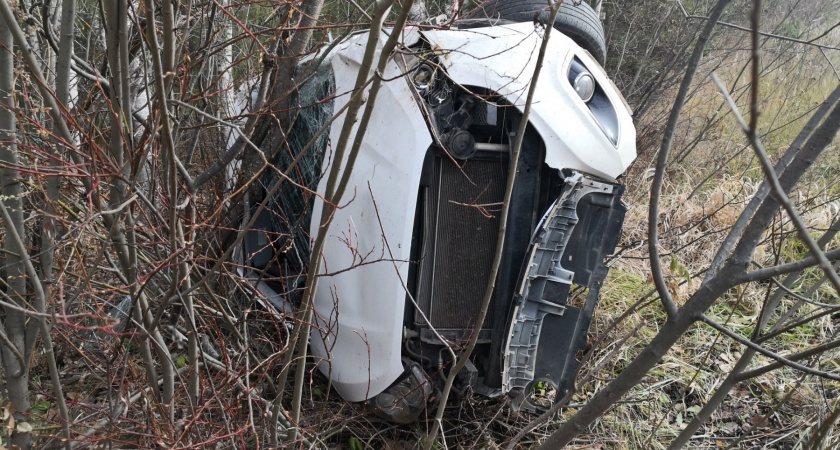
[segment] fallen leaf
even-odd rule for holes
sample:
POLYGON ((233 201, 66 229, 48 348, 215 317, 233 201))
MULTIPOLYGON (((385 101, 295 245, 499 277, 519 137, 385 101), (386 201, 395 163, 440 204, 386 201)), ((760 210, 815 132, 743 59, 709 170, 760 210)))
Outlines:
POLYGON ((736 433, 739 427, 737 423, 735 422, 728 422, 722 425, 721 428, 721 432, 722 430, 725 434, 732 435, 736 433))

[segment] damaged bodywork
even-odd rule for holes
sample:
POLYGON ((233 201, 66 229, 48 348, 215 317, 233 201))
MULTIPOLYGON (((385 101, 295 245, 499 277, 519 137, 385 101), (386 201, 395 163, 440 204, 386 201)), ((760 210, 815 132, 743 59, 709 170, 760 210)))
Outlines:
MULTIPOLYGON (((349 182, 348 197, 335 213, 324 252, 321 286, 314 299, 317 330, 310 344, 321 371, 330 377, 332 385, 348 402, 372 399, 383 415, 398 422, 412 421, 422 411, 436 382, 452 365, 450 349, 455 352, 469 339, 489 277, 499 229, 501 207, 513 145, 542 39, 540 29, 529 22, 464 29, 406 31, 385 72, 383 85, 349 182)), ((635 158, 635 132, 628 108, 598 63, 572 40, 558 33, 551 37, 523 142, 492 305, 484 325, 477 330, 479 345, 460 379, 461 389, 491 395, 513 395, 515 407, 538 410, 530 395, 536 383, 548 385, 559 393, 569 390, 606 271, 603 258, 614 251, 625 211, 620 199, 623 187, 615 181, 635 158)), ((278 194, 245 239, 244 261, 261 275, 260 289, 273 302, 288 312, 303 284, 309 242, 317 235, 325 180, 320 177, 336 164, 348 171, 346 161, 333 161, 329 139, 337 139, 341 127, 334 127, 292 181, 301 188, 278 194)), ((338 44, 323 60, 314 77, 300 91, 302 110, 295 139, 304 142, 348 101, 366 48, 367 34, 357 34, 338 44)), ((276 156, 275 166, 282 171, 291 163, 301 145, 291 143, 289 152, 276 156)), ((379 40, 379 49, 387 38, 387 30, 379 40)))

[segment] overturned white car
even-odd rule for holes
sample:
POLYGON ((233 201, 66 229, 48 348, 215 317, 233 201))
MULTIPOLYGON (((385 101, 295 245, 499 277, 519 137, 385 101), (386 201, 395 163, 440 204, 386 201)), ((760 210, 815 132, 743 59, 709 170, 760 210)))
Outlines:
MULTIPOLYGON (((469 340, 488 280, 496 242, 511 150, 541 43, 541 28, 532 22, 496 23, 481 19, 449 30, 407 30, 383 75, 385 80, 344 199, 334 218, 323 255, 323 276, 314 301, 317 330, 311 341, 311 352, 321 359, 318 366, 345 400, 356 402, 371 399, 383 415, 400 423, 414 420, 426 405, 427 398, 452 362, 446 347, 456 348, 469 340)), ((538 409, 529 396, 536 385, 553 387, 559 395, 570 387, 606 271, 603 259, 615 249, 625 211, 619 199, 624 188, 614 181, 635 158, 635 131, 628 108, 591 52, 557 32, 550 39, 520 157, 493 301, 470 363, 459 378, 461 388, 488 395, 510 394, 518 408, 538 409)), ((282 309, 295 302, 304 286, 310 241, 317 235, 325 174, 334 163, 329 139, 336 139, 341 127, 333 126, 283 188, 273 197, 244 240, 245 263, 261 276, 261 289, 282 309)), ((368 36, 359 33, 335 46, 300 92, 301 112, 290 135, 289 150, 281 153, 273 163, 284 171, 305 143, 348 101, 368 36)), ((262 180, 268 187, 276 173, 262 180)))

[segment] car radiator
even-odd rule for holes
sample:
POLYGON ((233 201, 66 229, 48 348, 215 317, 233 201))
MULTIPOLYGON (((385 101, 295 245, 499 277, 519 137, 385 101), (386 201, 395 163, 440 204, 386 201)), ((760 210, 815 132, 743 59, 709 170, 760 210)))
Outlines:
MULTIPOLYGON (((470 160, 462 163, 462 168, 444 156, 436 158, 432 184, 423 191, 423 231, 418 296, 418 302, 425 315, 440 334, 448 339, 464 339, 472 329, 485 292, 495 252, 507 174, 507 162, 500 160, 470 160)), ((489 340, 493 308, 492 304, 481 335, 483 341, 489 340)), ((429 327, 418 315, 415 322, 421 329, 429 327)), ((431 338, 432 334, 422 333, 431 338)))

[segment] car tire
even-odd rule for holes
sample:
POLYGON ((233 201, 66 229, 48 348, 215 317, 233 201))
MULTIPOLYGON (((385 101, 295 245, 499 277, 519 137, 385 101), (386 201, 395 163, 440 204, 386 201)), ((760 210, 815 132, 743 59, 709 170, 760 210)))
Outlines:
MULTIPOLYGON (((597 14, 588 4, 571 0, 567 0, 561 4, 554 23, 554 28, 566 35, 591 54, 600 64, 604 65, 606 58, 606 48, 603 27, 597 14)), ((542 0, 490 0, 483 6, 478 7, 467 15, 465 19, 476 19, 483 18, 507 20, 515 22, 525 22, 535 20, 535 14, 539 13, 539 19, 543 24, 548 20, 549 12, 546 2, 542 0)))

